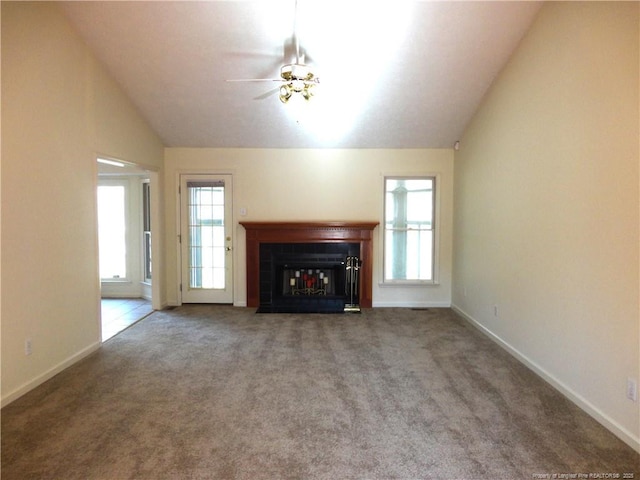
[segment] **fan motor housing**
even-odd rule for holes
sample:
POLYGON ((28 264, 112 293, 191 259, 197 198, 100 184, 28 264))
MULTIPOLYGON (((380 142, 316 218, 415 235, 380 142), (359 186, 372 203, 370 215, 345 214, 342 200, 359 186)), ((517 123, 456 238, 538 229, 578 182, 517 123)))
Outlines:
POLYGON ((281 67, 281 76, 285 81, 297 80, 312 81, 314 78, 314 74, 310 70, 308 66, 303 64, 288 64, 281 67))

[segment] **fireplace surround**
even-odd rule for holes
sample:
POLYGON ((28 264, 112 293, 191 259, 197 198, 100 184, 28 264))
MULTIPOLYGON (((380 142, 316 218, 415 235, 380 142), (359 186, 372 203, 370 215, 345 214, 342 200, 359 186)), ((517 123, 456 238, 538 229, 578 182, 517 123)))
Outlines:
POLYGON ((377 222, 239 222, 246 229, 247 299, 247 305, 263 311, 307 311, 328 312, 337 311, 345 304, 344 264, 347 258, 358 258, 359 280, 357 284, 357 299, 360 307, 369 309, 372 305, 372 238, 377 222), (294 290, 304 288, 307 282, 315 293, 307 295, 297 295, 305 292, 294 290), (326 294, 322 291, 324 286, 327 281, 326 294))

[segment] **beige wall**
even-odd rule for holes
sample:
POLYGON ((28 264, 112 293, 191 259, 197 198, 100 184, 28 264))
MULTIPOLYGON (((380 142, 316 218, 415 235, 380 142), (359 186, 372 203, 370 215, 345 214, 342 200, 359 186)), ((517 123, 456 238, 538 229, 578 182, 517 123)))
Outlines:
POLYGON ((639 444, 639 404, 625 398, 627 378, 640 379, 639 336, 639 152, 638 143, 639 121, 639 3, 579 2, 552 2, 545 4, 533 26, 468 127, 455 158, 454 306, 636 449, 639 444))
POLYGON ((2 242, 2 360, 2 403, 7 403, 97 347, 100 341, 96 198, 97 169, 95 159, 98 153, 160 169, 164 148, 120 90, 93 57, 85 45, 73 31, 54 3, 2 2, 2 242), (25 339, 32 340, 32 355, 25 355, 25 339))
POLYGON ((233 177, 235 238, 234 243, 234 304, 246 306, 246 273, 244 228, 238 225, 238 221, 382 221, 384 175, 439 174, 440 216, 439 242, 440 246, 439 285, 424 287, 381 287, 381 246, 380 227, 375 230, 373 306, 450 306, 453 163, 453 150, 363 150, 193 149, 170 148, 165 150, 166 225, 167 299, 170 304, 179 303, 177 245, 176 188, 179 173, 197 173, 204 172, 231 173, 233 177), (246 217, 239 217, 239 208, 247 208, 246 217))

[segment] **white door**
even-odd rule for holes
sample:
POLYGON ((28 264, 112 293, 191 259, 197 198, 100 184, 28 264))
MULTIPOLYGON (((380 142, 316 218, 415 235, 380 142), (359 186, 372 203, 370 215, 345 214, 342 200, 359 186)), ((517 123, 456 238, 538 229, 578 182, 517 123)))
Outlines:
POLYGON ((232 179, 231 175, 180 175, 181 232, 180 236, 181 248, 181 294, 183 303, 233 303, 232 262, 232 179))

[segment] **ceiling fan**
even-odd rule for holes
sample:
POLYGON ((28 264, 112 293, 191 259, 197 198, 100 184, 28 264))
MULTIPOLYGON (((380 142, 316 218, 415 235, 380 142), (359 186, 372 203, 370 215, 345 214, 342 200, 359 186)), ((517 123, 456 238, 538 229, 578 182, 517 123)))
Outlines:
MULTIPOLYGON (((279 98, 283 103, 287 103, 294 93, 300 93, 304 99, 308 101, 313 94, 313 87, 321 82, 312 70, 310 66, 305 63, 305 55, 300 53, 300 49, 297 32, 297 0, 295 0, 294 15, 294 29, 292 38, 295 51, 295 62, 284 64, 280 69, 280 78, 274 79, 231 79, 226 81, 231 82, 280 82, 279 93, 279 98)), ((285 54, 285 61, 287 60, 285 54)), ((263 96, 257 98, 263 98, 263 96)))

